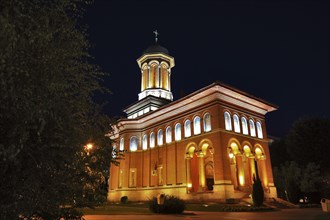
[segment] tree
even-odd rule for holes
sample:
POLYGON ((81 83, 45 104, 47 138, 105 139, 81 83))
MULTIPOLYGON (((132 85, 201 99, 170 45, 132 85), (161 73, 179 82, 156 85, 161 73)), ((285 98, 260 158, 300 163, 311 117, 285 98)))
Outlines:
POLYGON ((295 203, 297 203, 299 199, 300 192, 299 185, 301 173, 301 170, 299 166, 296 162, 292 161, 286 161, 286 162, 282 164, 278 167, 273 168, 274 180, 275 184, 277 188, 278 196, 281 198, 285 199, 290 202, 295 203))
POLYGON ((110 121, 108 117, 101 113, 101 107, 91 98, 96 91, 109 92, 99 84, 103 74, 97 66, 91 63, 91 58, 88 52, 89 44, 86 38, 85 28, 80 26, 78 21, 81 17, 83 8, 83 1, 77 0, 31 0, 27 1, 13 0, 1 0, 0 5, 0 151, 0 219, 17 219, 19 215, 29 217, 35 214, 46 219, 57 219, 61 216, 82 215, 73 211, 75 207, 91 206, 95 203, 95 199, 105 199, 106 182, 109 176, 108 170, 110 161, 115 162, 111 156, 112 150, 110 140, 104 134, 108 132, 110 121), (84 146, 89 142, 93 142, 94 147, 91 152, 84 151, 84 146), (87 196, 93 193, 93 197, 87 196))
POLYGON ((258 173, 258 167, 256 162, 255 160, 256 173, 257 174, 253 176, 252 195, 253 204, 258 207, 263 205, 264 197, 264 192, 258 173))
POLYGON ((330 169, 330 165, 328 162, 328 155, 330 155, 330 119, 317 117, 306 117, 300 119, 295 122, 290 130, 286 139, 286 145, 289 153, 292 158, 298 163, 302 165, 310 162, 314 162, 320 165, 321 173, 326 175, 330 169))
POLYGON ((311 202, 315 202, 315 201, 319 202, 319 198, 315 198, 315 195, 318 196, 318 191, 317 187, 321 181, 320 172, 319 166, 314 163, 309 163, 305 165, 300 165, 293 161, 287 161, 278 167, 274 167, 273 171, 275 184, 277 188, 278 196, 289 201, 293 203, 297 203, 302 196, 307 196, 311 202))
POLYGON ((286 143, 289 155, 299 164, 302 165, 309 163, 314 163, 320 167, 320 174, 322 178, 319 188, 322 197, 330 197, 330 164, 328 161, 328 155, 330 155, 330 118, 314 117, 305 117, 300 119, 295 122, 290 130, 288 135, 286 139, 286 143))

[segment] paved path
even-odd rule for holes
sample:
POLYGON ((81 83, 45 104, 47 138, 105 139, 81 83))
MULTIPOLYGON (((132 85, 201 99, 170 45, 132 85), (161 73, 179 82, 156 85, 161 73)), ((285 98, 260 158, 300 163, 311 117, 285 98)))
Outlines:
POLYGON ((139 214, 135 215, 86 215, 85 218, 87 220, 173 220, 179 219, 182 220, 195 220, 199 219, 208 220, 315 220, 316 216, 317 216, 323 213, 321 208, 307 208, 305 209, 285 209, 277 211, 263 212, 186 212, 182 215, 163 215, 155 214, 143 215, 139 214))

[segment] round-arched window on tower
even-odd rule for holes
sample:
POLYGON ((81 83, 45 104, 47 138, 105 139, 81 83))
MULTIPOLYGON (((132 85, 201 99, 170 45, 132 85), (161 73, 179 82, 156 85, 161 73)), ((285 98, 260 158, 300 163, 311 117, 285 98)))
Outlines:
POLYGON ((136 136, 132 136, 130 140, 130 151, 137 151, 138 147, 138 140, 136 136))

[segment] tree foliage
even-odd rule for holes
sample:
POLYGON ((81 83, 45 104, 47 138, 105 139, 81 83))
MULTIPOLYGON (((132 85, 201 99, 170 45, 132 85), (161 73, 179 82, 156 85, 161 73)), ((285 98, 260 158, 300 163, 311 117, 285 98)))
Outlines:
POLYGON ((295 122, 290 130, 286 139, 286 144, 288 152, 293 159, 298 163, 302 165, 310 162, 314 162, 320 165, 321 172, 324 174, 330 171, 330 165, 328 161, 328 157, 330 154, 330 119, 317 117, 306 117, 300 119, 295 122))
POLYGON ((108 138, 103 135, 109 130, 109 118, 100 112, 101 108, 93 101, 92 96, 95 91, 108 92, 99 84, 103 74, 96 65, 91 64, 91 58, 88 52, 89 44, 83 27, 79 27, 78 21, 82 13, 82 2, 78 0, 31 0, 27 1, 13 0, 1 0, 0 5, 0 152, 0 219, 17 219, 17 215, 30 216, 37 214, 45 219, 56 219, 64 214, 69 215, 74 207, 88 206, 95 203, 95 199, 104 200, 106 195, 106 186, 112 149, 108 138), (94 147, 91 152, 84 151, 84 147, 89 140, 93 142, 94 147))
POLYGON ((319 200, 319 196, 330 197, 330 165, 328 162, 328 156, 330 153, 330 121, 328 118, 316 117, 303 117, 294 122, 287 136, 281 140, 273 142, 270 147, 272 159, 274 178, 275 184, 277 188, 278 196, 286 199, 292 202, 297 202, 301 194, 308 195, 315 198, 315 201, 319 200))
MULTIPOLYGON (((259 207, 263 205, 264 197, 264 190, 261 183, 258 173, 258 166, 256 165, 256 175, 253 176, 252 194, 252 198, 253 204, 254 206, 259 207)), ((256 162, 254 163, 256 164, 256 162)))
POLYGON ((273 170, 275 183, 278 192, 278 196, 289 201, 293 203, 297 203, 302 196, 303 195, 310 195, 314 194, 319 191, 318 187, 320 183, 321 179, 320 172, 320 167, 314 163, 309 163, 305 165, 300 165, 294 161, 287 161, 278 167, 275 167, 273 170))

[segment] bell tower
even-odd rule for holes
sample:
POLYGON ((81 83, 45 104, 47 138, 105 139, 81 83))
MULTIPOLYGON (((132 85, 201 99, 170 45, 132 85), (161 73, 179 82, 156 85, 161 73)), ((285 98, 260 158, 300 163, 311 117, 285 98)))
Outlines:
POLYGON ((173 57, 169 55, 169 51, 158 43, 158 37, 159 33, 157 31, 154 31, 155 37, 155 43, 147 48, 137 60, 141 73, 141 89, 138 95, 138 101, 124 110, 127 114, 128 118, 135 118, 154 110, 156 110, 162 106, 169 103, 169 102, 173 101, 173 96, 171 90, 171 68, 175 66, 174 59, 173 57))
POLYGON ((170 56, 168 50, 158 44, 158 37, 159 33, 157 31, 154 31, 155 37, 155 44, 147 48, 143 53, 141 57, 136 60, 140 68, 141 72, 141 91, 139 94, 139 100, 140 100, 148 96, 152 96, 159 97, 172 101, 173 97, 171 90, 171 79, 170 81, 171 73, 171 68, 174 67, 174 58, 170 56))

